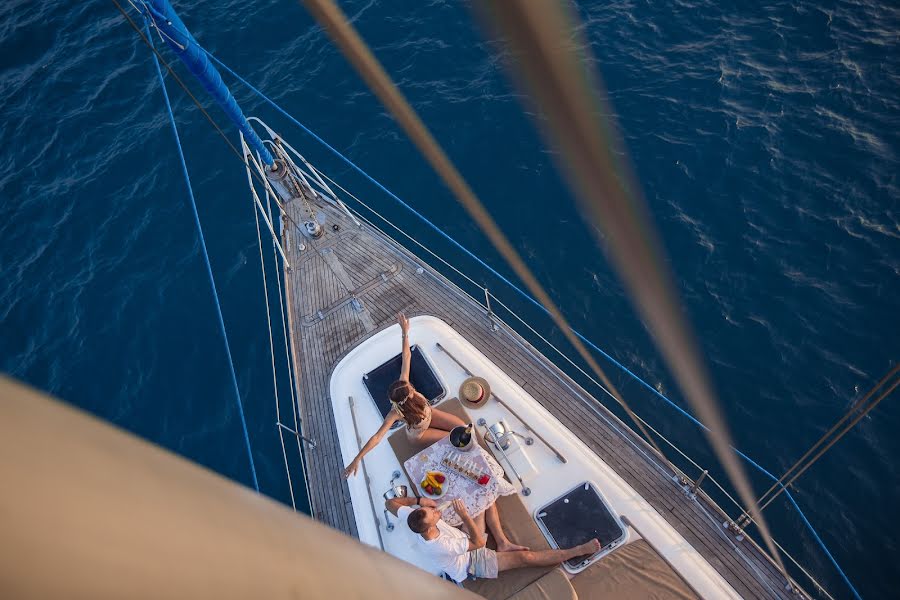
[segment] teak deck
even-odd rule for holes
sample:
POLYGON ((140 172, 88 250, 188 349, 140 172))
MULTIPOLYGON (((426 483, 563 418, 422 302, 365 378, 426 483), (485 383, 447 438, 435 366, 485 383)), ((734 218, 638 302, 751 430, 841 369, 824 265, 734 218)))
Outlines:
MULTIPOLYGON (((772 561, 748 540, 740 541, 723 529, 717 512, 703 500, 689 498, 674 480, 671 468, 655 457, 647 444, 513 330, 485 313, 485 309, 406 249, 368 225, 358 227, 345 213, 329 205, 316 204, 325 234, 315 241, 290 224, 283 227, 282 242, 292 268, 285 278, 295 375, 304 435, 315 442, 316 447, 305 452, 311 512, 316 519, 353 536, 357 536, 349 492, 342 474, 344 464, 337 441, 329 391, 330 373, 340 358, 373 332, 393 324, 398 311, 404 311, 409 317, 425 313, 442 319, 457 330, 549 410, 652 505, 744 598, 794 598, 772 561)), ((295 199, 285 206, 296 224, 305 220, 301 202, 295 199)))

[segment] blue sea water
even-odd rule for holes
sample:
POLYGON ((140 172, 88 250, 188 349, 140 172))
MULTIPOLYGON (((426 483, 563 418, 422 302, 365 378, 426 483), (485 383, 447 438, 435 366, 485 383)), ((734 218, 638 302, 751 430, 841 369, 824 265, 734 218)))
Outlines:
MULTIPOLYGON (((895 363, 900 352, 900 235, 898 175, 900 144, 900 9, 891 2, 741 2, 626 0, 577 4, 638 179, 653 213, 739 448, 777 474, 787 467, 895 363)), ((0 5, 0 369, 244 484, 250 484, 248 464, 211 296, 162 99, 149 53, 110 2, 11 2, 0 5)), ((674 401, 682 400, 567 191, 533 126, 530 109, 507 79, 497 46, 486 41, 464 2, 398 2, 341 2, 363 35, 576 327, 674 401)), ((176 2, 200 42, 415 207, 506 274, 498 257, 335 49, 297 2, 176 2)), ((169 82, 223 308, 263 493, 287 503, 290 497, 276 430, 271 369, 255 228, 243 168, 189 100, 169 82)), ((900 406, 890 397, 795 485, 795 497, 865 598, 897 596, 900 406)), ((238 101, 281 131, 305 156, 481 282, 561 344, 547 320, 240 86, 233 86, 238 101)), ((705 466, 715 464, 702 438, 684 419, 610 365, 633 408, 705 466)), ((778 501, 767 511, 777 538, 839 598, 848 591, 787 504, 778 501)), ((293 482, 302 509, 302 481, 293 482)), ((288 393, 282 367, 279 392, 288 393)), ((758 493, 767 482, 754 475, 758 493)))

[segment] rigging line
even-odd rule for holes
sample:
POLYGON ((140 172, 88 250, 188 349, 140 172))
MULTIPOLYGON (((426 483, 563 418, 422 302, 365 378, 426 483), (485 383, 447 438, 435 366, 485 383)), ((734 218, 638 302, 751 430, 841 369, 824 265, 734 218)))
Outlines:
POLYGON ((898 379, 863 411, 858 414, 850 423, 821 449, 799 470, 786 481, 759 509, 764 510, 779 495, 783 492, 787 491, 787 486, 789 486, 809 468, 826 452, 834 445, 845 435, 883 400, 891 394, 900 384, 900 379, 898 379))
POLYGON ((158 62, 161 62, 168 72, 191 99, 204 116, 222 137, 237 156, 241 158, 241 154, 219 126, 183 81, 156 48, 148 32, 146 36, 137 24, 117 0, 111 0, 139 36, 144 43, 151 51, 158 62))
MULTIPOLYGON (((154 46, 149 35, 145 35, 132 18, 117 0, 112 0, 113 3, 142 41, 148 48, 154 56, 158 70, 160 61, 169 73, 219 134, 241 163, 246 164, 244 158, 227 136, 170 65, 154 46)), ((253 173, 254 178, 261 182, 267 193, 272 192, 274 200, 282 211, 282 215, 299 231, 299 226, 293 218, 285 212, 277 197, 271 189, 271 185, 266 178, 261 176, 257 173, 253 173)), ((255 473, 255 465, 253 465, 251 455, 251 469, 254 475, 254 482, 258 489, 255 473)), ((307 483, 307 496, 309 496, 307 483)), ((300 431, 295 428, 295 433, 300 431)), ((298 447, 300 441, 298 436, 298 447)))
MULTIPOLYGON (((859 400, 853 403, 840 420, 839 420, 808 449, 791 467, 787 469, 769 489, 757 500, 757 504, 760 504, 767 500, 768 496, 781 486, 783 481, 789 477, 795 469, 799 468, 806 459, 814 452, 854 414, 863 405, 892 377, 900 370, 900 364, 897 364, 859 400)), ((865 410, 867 412, 875 406, 871 406, 865 410)))
POLYGON ((562 3, 503 0, 480 5, 514 54, 517 79, 544 115, 546 125, 539 127, 551 147, 558 149, 557 163, 619 275, 683 393, 701 419, 710 425, 707 437, 732 484, 753 515, 767 547, 789 585, 791 580, 764 518, 754 503, 754 492, 743 465, 732 449, 731 437, 693 332, 685 318, 663 250, 637 186, 612 138, 611 119, 604 119, 600 113, 607 112, 600 89, 599 77, 591 66, 588 47, 576 27, 577 14, 562 3))
POLYGON ((661 458, 666 460, 662 450, 640 421, 581 341, 572 333, 572 329, 558 308, 461 175, 380 64, 339 7, 331 0, 302 0, 304 4, 330 35, 349 61, 386 108, 390 111, 458 200, 526 286, 548 310, 551 317, 583 359, 615 395, 618 402, 661 458))
POLYGON ((814 537, 816 541, 823 550, 829 560, 835 568, 853 595, 856 600, 862 600, 861 595, 828 549, 819 535, 809 522, 806 516, 800 509, 797 503, 789 491, 786 490, 786 496, 794 507, 814 537))
MULTIPOLYGON (((789 490, 785 490, 795 509, 800 516, 804 524, 809 530, 820 547, 829 558, 835 568, 857 599, 860 600, 859 594, 839 564, 834 558, 829 550, 798 504, 794 502, 789 490)), ((772 473, 757 463, 747 455, 736 449, 736 453, 767 477, 774 482, 777 478, 772 473)), ((744 510, 743 506, 737 505, 742 510, 744 510)))
MULTIPOLYGON (((429 228, 454 246, 514 291, 522 298, 549 316, 551 312, 537 300, 439 227, 330 144, 284 109, 260 90, 254 86, 209 51, 198 45, 215 63, 230 74, 292 123, 384 193, 420 220, 429 228)), ((704 431, 709 428, 687 411, 671 400, 579 331, 572 329, 572 333, 591 348, 650 392, 704 431)))
POLYGON ((163 75, 158 62, 154 55, 154 63, 161 87, 172 130, 174 135, 179 158, 188 193, 189 202, 200 244, 202 255, 212 291, 218 324, 224 343, 231 381, 236 400, 254 488, 259 492, 259 486, 245 414, 237 380, 221 307, 211 265, 186 163, 169 97, 167 92, 163 75))
MULTIPOLYGON (((248 183, 252 190, 251 205, 253 211, 257 234, 261 271, 263 283, 271 361, 276 417, 277 424, 281 422, 281 415, 274 347, 265 264, 262 245, 258 211, 262 209, 252 181, 249 163, 247 169, 248 183)), ((276 424, 282 450, 292 507, 297 510, 289 464, 281 427, 276 424)), ((245 144, 242 133, 241 140, 242 146, 245 144)))
MULTIPOLYGON (((161 63, 183 91, 189 96, 193 103, 197 107, 218 133, 241 163, 245 165, 245 158, 195 96, 169 63, 155 47, 149 34, 145 35, 137 24, 123 7, 118 0, 111 0, 132 28, 137 33, 141 40, 153 54, 156 60, 161 63)), ((290 215, 285 213, 284 208, 272 190, 275 202, 279 205, 289 222, 300 231, 300 226, 290 215)), ((271 185, 266 178, 254 172, 253 176, 265 187, 271 189, 271 185)), ((210 53, 197 44, 198 48, 211 57, 210 53)))

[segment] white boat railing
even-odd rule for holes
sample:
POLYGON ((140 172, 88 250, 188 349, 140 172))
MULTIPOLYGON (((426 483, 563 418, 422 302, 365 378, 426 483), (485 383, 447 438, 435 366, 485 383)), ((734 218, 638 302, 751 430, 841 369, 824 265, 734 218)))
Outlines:
MULTIPOLYGON (((691 478, 678 466, 665 456, 661 456, 639 436, 633 436, 642 442, 654 457, 660 458, 672 472, 686 494, 695 500, 701 499, 700 505, 724 536, 728 530, 738 542, 746 539, 755 546, 757 550, 771 560, 760 544, 737 525, 737 519, 746 513, 744 508, 725 487, 704 468, 658 430, 650 425, 646 420, 636 415, 647 428, 698 472, 697 478, 691 478), (738 517, 732 517, 702 486, 707 482, 711 482, 714 488, 739 511, 738 517), (712 508, 718 516, 711 515, 707 508, 712 508)), ((498 306, 544 344, 558 355, 610 398, 614 398, 606 388, 565 353, 538 331, 485 286, 452 264, 320 170, 304 161, 311 171, 348 196, 407 240, 479 291, 478 295, 470 293, 446 275, 444 276, 458 292, 466 296, 480 306, 496 328, 506 327, 512 331, 517 331, 495 312, 494 306, 498 306)), ((815 589, 830 600, 836 600, 776 539, 776 546, 788 559, 812 584, 815 589)), ((398 243, 399 241, 361 212, 351 207, 346 207, 356 218, 398 243)), ((743 555, 739 547, 732 543, 737 553, 743 555)))

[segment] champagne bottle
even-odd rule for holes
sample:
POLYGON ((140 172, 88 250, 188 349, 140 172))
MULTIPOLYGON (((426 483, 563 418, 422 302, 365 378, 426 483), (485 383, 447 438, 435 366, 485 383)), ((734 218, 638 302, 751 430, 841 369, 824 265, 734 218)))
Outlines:
POLYGON ((471 423, 464 427, 458 426, 453 429, 450 434, 450 440, 452 445, 461 449, 469 447, 472 439, 472 434, 473 424, 471 423))

